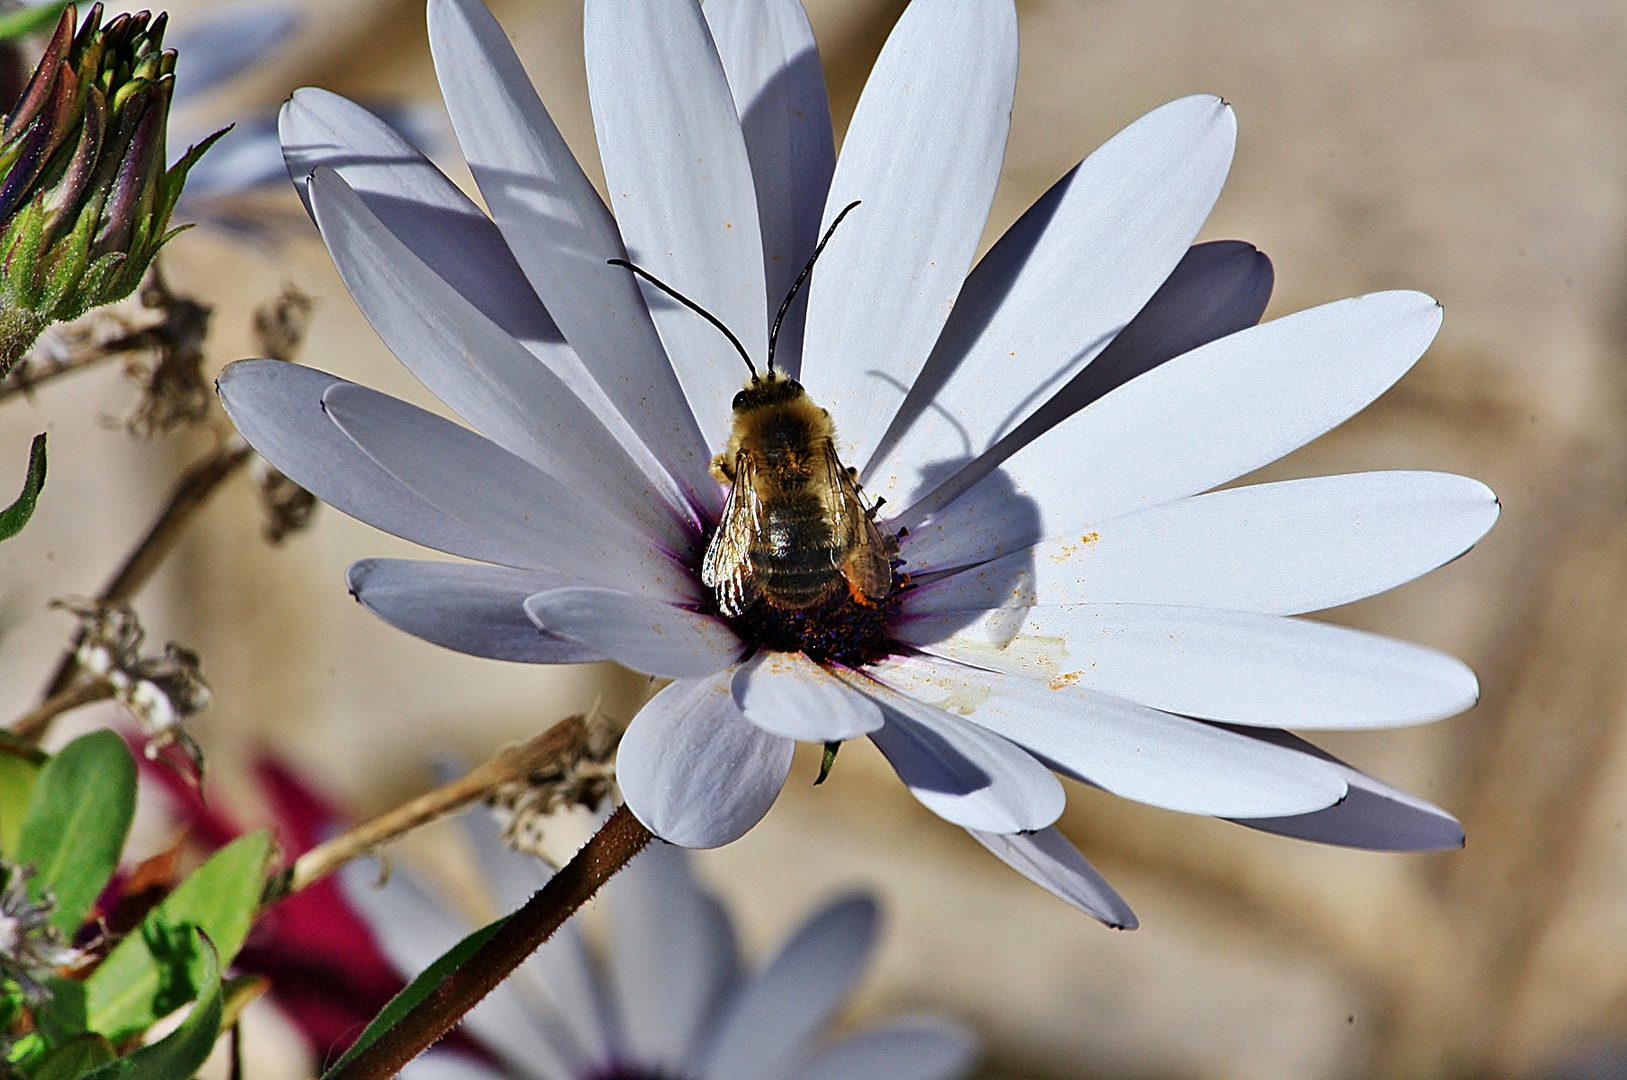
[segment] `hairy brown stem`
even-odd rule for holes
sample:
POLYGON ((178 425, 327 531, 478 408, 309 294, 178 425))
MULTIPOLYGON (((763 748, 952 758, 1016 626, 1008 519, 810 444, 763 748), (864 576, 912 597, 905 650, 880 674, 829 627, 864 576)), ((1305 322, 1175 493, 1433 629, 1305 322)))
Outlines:
POLYGON ((34 709, 16 720, 8 727, 11 733, 21 739, 33 742, 39 739, 58 715, 92 703, 112 698, 115 694, 112 686, 104 680, 86 680, 51 696, 34 709))
POLYGON ((329 1080, 386 1080, 438 1040, 545 941, 558 927, 654 838, 625 806, 620 807, 582 849, 461 966, 455 970, 396 1024, 334 1074, 329 1080))
MULTIPOLYGON (((99 604, 110 606, 128 602, 144 587, 183 534, 187 525, 223 482, 250 460, 254 451, 245 442, 235 437, 226 444, 192 465, 175 485, 165 506, 151 526, 96 598, 99 604)), ((82 633, 61 659, 43 696, 50 700, 66 691, 78 673, 77 648, 82 642, 82 633)))
POLYGON ((566 718, 526 742, 506 749, 465 775, 389 811, 299 856, 287 873, 268 888, 267 903, 301 889, 339 868, 346 862, 375 850, 378 846, 417 827, 490 795, 499 785, 521 781, 552 766, 580 748, 589 736, 586 721, 581 715, 566 718))

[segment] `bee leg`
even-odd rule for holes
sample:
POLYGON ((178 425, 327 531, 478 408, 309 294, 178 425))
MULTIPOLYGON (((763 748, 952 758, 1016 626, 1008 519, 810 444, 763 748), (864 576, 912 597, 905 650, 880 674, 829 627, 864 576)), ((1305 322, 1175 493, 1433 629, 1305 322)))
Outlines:
POLYGON ((841 742, 833 741, 825 743, 820 771, 814 783, 815 787, 821 784, 828 778, 841 742))
POLYGON ((721 483, 733 484, 735 475, 732 461, 728 459, 727 455, 721 453, 713 457, 710 467, 710 472, 714 479, 721 483))

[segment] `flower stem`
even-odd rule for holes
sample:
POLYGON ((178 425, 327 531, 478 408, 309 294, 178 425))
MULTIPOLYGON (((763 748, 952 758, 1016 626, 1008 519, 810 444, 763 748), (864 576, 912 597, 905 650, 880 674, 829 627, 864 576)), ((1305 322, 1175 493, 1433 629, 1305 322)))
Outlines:
POLYGON ((590 734, 585 717, 578 715, 566 718, 526 742, 508 748, 461 777, 412 800, 314 848, 297 858, 287 872, 269 882, 264 900, 267 904, 308 886, 348 862, 417 827, 491 795, 499 785, 523 781, 577 753, 590 734))
MULTIPOLYGON (((175 485, 163 510, 96 598, 100 605, 114 605, 128 602, 144 587, 180 538, 189 522, 220 486, 251 459, 253 452, 246 442, 235 438, 191 466, 175 485)), ((62 657, 44 694, 47 701, 65 693, 79 670, 75 652, 82 641, 82 634, 62 657)), ((42 728, 34 738, 44 734, 42 728)))
POLYGON ((34 709, 13 722, 8 729, 12 735, 28 742, 37 742, 57 716, 82 706, 109 699, 114 696, 113 687, 108 682, 99 679, 83 681, 49 697, 34 709))
POLYGON ((387 1080, 446 1033, 548 938, 558 927, 654 838, 623 804, 567 864, 464 963, 390 1029, 327 1080, 387 1080))

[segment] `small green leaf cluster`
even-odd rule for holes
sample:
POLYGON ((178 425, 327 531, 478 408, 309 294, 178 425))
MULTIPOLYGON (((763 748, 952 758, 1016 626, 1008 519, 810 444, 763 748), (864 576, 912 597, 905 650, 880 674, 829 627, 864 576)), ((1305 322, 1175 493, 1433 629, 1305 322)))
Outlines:
POLYGON ((129 295, 139 284, 153 256, 174 233, 167 225, 188 172, 215 137, 193 148, 173 167, 166 170, 166 129, 174 85, 175 51, 162 49, 166 15, 122 14, 102 23, 102 4, 96 3, 78 28, 76 6, 69 4, 20 99, 0 129, 0 361, 0 376, 10 369, 44 328, 129 295))
MULTIPOLYGON (((0 964, 0 1043, 5 1046, 0 1072, 33 1080, 160 1080, 190 1078, 209 1054, 223 1026, 251 992, 253 980, 223 980, 221 973, 244 941, 257 910, 272 850, 268 833, 247 835, 219 851, 158 903, 95 963, 40 973, 46 994, 32 996, 10 967, 0 964), (143 1046, 145 1033, 158 1021, 190 1003, 193 1007, 179 1027, 158 1041, 143 1046)), ((122 739, 106 729, 79 737, 53 757, 9 740, 0 741, 0 856, 16 875, 24 872, 34 911, 49 911, 49 930, 59 941, 80 943, 90 962, 110 943, 95 904, 113 877, 135 812, 136 766, 122 739)))

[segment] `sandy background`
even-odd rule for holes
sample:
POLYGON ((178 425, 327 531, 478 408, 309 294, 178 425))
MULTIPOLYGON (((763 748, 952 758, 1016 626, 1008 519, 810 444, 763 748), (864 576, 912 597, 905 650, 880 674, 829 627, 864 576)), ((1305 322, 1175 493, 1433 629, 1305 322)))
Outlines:
MULTIPOLYGON (((1319 740, 1355 764, 1453 809, 1468 828, 1468 849, 1441 855, 1381 855, 1322 848, 1131 804, 1073 784, 1062 826, 1137 908, 1143 929, 1110 933, 1019 878, 913 802, 873 750, 854 744, 827 785, 812 789, 815 759, 800 759, 785 794, 762 827, 702 862, 759 957, 827 893, 859 883, 884 895, 891 929, 849 1019, 925 1007, 963 1016, 985 1036, 987 1077, 1556 1077, 1580 1056, 1627 1043, 1627 686, 1627 398, 1623 398, 1627 143, 1627 9, 1616 3, 1021 2, 1022 65, 1006 167, 988 232, 992 239, 1058 175, 1123 125, 1164 101, 1201 90, 1223 94, 1240 118, 1237 164, 1203 238, 1246 238, 1274 258, 1278 284, 1268 317, 1376 288, 1419 287, 1446 305, 1446 328, 1411 375, 1359 418, 1268 471, 1272 478, 1374 468, 1462 471, 1490 483, 1504 502, 1503 520, 1474 553, 1415 584, 1327 617, 1456 652, 1480 673, 1484 700, 1468 714, 1424 729, 1319 740)), ((458 657, 384 627, 347 598, 341 572, 352 559, 414 550, 332 511, 278 550, 261 541, 253 490, 241 480, 223 491, 138 607, 154 634, 199 648, 217 701, 194 727, 224 778, 262 746, 277 749, 358 814, 379 810, 428 783, 421 761, 437 747, 480 755, 605 696, 610 711, 634 708, 642 680, 600 669, 552 671, 458 657)), ((138 444, 107 424, 132 397, 116 369, 75 376, 0 408, 0 463, 17 472, 35 431, 52 432, 52 477, 36 523, 0 551, 0 709, 27 708, 71 625, 45 601, 98 588, 183 465, 211 445, 206 431, 138 444)), ((250 311, 290 281, 319 301, 303 361, 427 404, 429 399, 372 335, 310 231, 271 252, 197 230, 174 243, 165 262, 174 285, 216 305, 211 365, 247 355, 250 311)), ((417 1, 310 2, 305 31, 289 54, 217 102, 218 114, 275 103, 297 84, 434 105, 436 90, 417 1)), ((515 0, 494 4, 567 139, 596 176, 575 3, 515 0)), ((840 130, 898 8, 895 0, 809 0, 840 130)), ((250 1033, 253 1080, 302 1075, 307 1063, 273 1017, 250 1033)))

